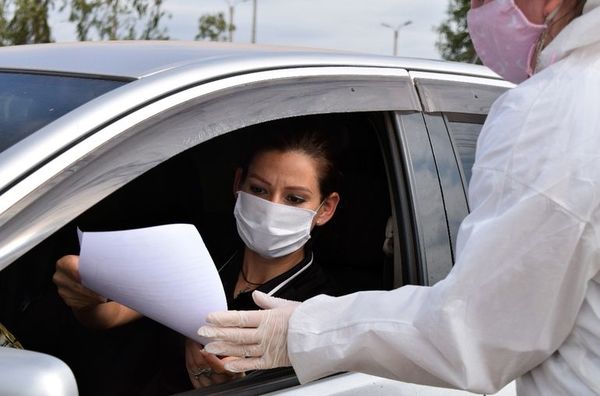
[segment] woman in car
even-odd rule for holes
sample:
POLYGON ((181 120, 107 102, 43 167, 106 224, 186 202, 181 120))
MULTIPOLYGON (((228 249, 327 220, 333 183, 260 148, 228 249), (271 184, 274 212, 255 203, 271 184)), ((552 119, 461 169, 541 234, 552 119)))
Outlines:
MULTIPOLYGON (((331 142, 320 132, 312 127, 286 121, 273 124, 272 131, 261 138, 235 173, 234 190, 236 201, 234 212, 238 233, 244 245, 218 268, 226 295, 229 309, 236 310, 258 309, 251 296, 252 291, 259 290, 273 296, 301 301, 319 294, 335 294, 335 289, 315 261, 309 240, 312 229, 325 224, 334 216, 340 197, 337 191, 338 176, 331 142)), ((57 262, 54 280, 60 295, 81 323, 99 329, 113 328, 140 318, 141 314, 113 301, 109 302, 81 284, 78 272, 78 256, 64 256, 57 262)), ((220 358, 204 352, 201 345, 187 339, 186 346, 186 365, 191 382, 196 387, 224 382, 238 375, 226 371, 220 358)))

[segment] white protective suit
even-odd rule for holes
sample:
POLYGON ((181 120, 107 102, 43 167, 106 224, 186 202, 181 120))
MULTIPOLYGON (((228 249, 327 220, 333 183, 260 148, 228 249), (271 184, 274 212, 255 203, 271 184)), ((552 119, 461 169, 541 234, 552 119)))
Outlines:
POLYGON ((290 320, 288 338, 289 357, 302 383, 340 371, 357 371, 404 381, 494 393, 518 376, 517 388, 520 395, 600 395, 600 0, 588 0, 583 15, 570 23, 541 54, 539 73, 496 100, 480 135, 469 193, 472 211, 459 228, 456 264, 447 278, 431 287, 406 286, 396 290, 363 292, 337 298, 318 296, 309 300, 296 309, 290 320))

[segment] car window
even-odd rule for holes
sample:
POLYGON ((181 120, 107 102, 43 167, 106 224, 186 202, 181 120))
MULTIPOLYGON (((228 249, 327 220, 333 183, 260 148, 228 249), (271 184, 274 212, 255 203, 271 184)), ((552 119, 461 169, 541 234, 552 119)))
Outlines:
MULTIPOLYGON (((138 389, 168 388, 167 393, 191 389, 184 365, 182 336, 147 318, 116 329, 101 332, 90 330, 79 324, 57 294, 51 280, 56 260, 64 254, 78 254, 76 227, 86 230, 113 230, 179 222, 192 223, 198 228, 216 265, 222 264, 240 245, 233 215, 234 197, 232 188, 235 169, 255 133, 272 128, 272 121, 252 127, 240 129, 206 141, 164 162, 125 185, 65 226, 0 273, 0 317, 15 333, 26 348, 49 353, 64 360, 75 373, 82 394, 137 394, 138 389), (102 378, 93 374, 100 371, 105 373, 102 378)), ((382 115, 365 113, 303 117, 324 120, 339 127, 335 131, 342 153, 339 163, 343 176, 341 191, 342 200, 334 219, 313 235, 313 249, 327 275, 335 281, 340 294, 369 289, 388 289, 392 287, 392 268, 383 249, 388 219, 392 216, 389 187, 379 131, 373 120, 382 115)), ((235 393, 238 387, 265 382, 264 376, 273 373, 256 373, 243 380, 225 387, 235 393)))
POLYGON ((124 84, 124 81, 67 76, 4 72, 0 72, 0 153, 19 141, 73 109, 103 94, 124 84))
MULTIPOLYGON (((430 113, 424 115, 430 141, 425 146, 431 147, 435 160, 435 166, 441 190, 443 205, 443 211, 447 225, 447 231, 442 232, 436 231, 432 233, 440 237, 431 239, 439 243, 437 251, 441 248, 442 235, 448 235, 450 239, 449 248, 452 256, 447 255, 445 251, 440 257, 428 261, 426 269, 430 285, 445 278, 452 267, 455 257, 456 246, 459 227, 462 221, 469 211, 467 199, 468 184, 470 180, 472 168, 474 162, 477 139, 486 115, 478 114, 454 113, 430 113)), ((440 224, 440 221, 428 220, 423 224, 440 224)), ((437 249, 429 249, 430 255, 437 249)), ((427 207, 433 207, 431 203, 427 207)), ((428 198, 431 193, 427 193, 428 198)))
POLYGON ((466 187, 470 181, 472 168, 475 158, 475 152, 477 140, 486 116, 470 114, 446 113, 447 125, 462 167, 463 178, 465 182, 466 187))

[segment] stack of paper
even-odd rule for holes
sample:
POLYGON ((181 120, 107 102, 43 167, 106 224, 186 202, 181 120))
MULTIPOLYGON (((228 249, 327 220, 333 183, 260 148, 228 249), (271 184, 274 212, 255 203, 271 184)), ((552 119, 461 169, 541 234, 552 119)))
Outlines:
POLYGON ((205 324, 205 319, 208 313, 227 309, 226 300, 220 277, 199 233, 192 224, 171 224, 168 225, 120 231, 100 232, 84 232, 80 234, 81 247, 79 269, 83 285, 103 296, 120 303, 197 341, 204 344, 205 340, 197 335, 198 328, 205 324))

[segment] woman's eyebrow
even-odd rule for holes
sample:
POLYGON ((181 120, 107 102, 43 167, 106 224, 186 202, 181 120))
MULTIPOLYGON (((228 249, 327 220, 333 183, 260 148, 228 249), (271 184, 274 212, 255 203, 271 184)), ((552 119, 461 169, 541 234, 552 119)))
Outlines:
POLYGON ((301 191, 312 194, 313 193, 312 190, 306 187, 302 186, 286 186, 287 191, 288 190, 301 191))
MULTIPOLYGON (((304 186, 285 186, 285 190, 302 191, 313 195, 313 191, 309 188, 304 186)), ((259 181, 269 187, 273 186, 272 185, 271 183, 262 177, 255 173, 250 173, 248 176, 249 179, 255 179, 259 181)))
POLYGON ((250 173, 248 176, 248 178, 252 178, 256 179, 261 182, 267 185, 267 186, 271 186, 271 183, 265 179, 258 175, 254 173, 250 173))

